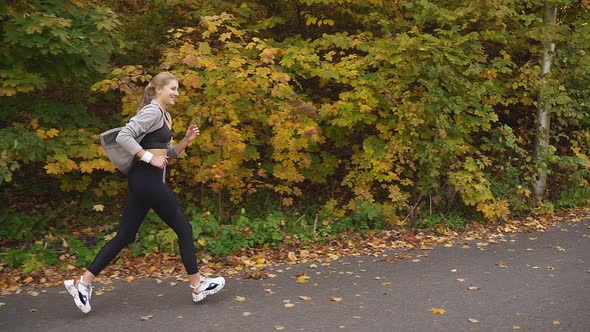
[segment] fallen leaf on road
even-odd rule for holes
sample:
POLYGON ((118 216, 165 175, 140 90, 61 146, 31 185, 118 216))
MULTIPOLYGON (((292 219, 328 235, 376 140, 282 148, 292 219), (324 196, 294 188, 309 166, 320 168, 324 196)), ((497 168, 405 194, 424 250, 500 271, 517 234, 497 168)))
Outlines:
POLYGON ((553 325, 560 325, 560 321, 559 320, 555 320, 551 323, 553 323, 553 325))
POLYGON ((278 330, 283 330, 286 328, 282 326, 275 326, 275 329, 278 330))
POLYGON ((477 245, 479 247, 484 247, 489 245, 489 243, 485 242, 478 242, 477 245))
POLYGON ((456 273, 457 271, 457 269, 452 269, 451 272, 456 273))
POLYGON ((289 307, 293 307, 296 305, 293 303, 286 303, 285 302, 284 307, 291 308, 289 307))
POLYGON ((480 290, 480 287, 478 286, 471 286, 467 288, 470 290, 474 290, 472 291, 480 290))
POLYGON ((0 302, 0 307, 2 307, 6 305, 6 303, 4 302, 0 302))
POLYGON ((329 254, 327 255, 330 259, 335 260, 336 260, 340 258, 341 257, 335 254, 329 254))
POLYGON ((457 278, 456 280, 460 282, 464 282, 467 280, 464 278, 457 278))
POLYGON ((36 291, 28 291, 27 294, 31 296, 38 296, 40 293, 36 291))
POLYGON ((305 301, 309 301, 313 299, 309 296, 299 296, 300 299, 305 301))
POLYGON ((522 329, 518 326, 514 326, 513 325, 512 330, 519 330, 522 329))
POLYGON ((519 316, 524 316, 525 314, 521 312, 517 312, 516 315, 519 316))
POLYGON ((242 296, 235 296, 234 300, 235 299, 238 302, 242 302, 246 301, 246 298, 242 296))
POLYGON ((153 317, 153 315, 149 315, 145 316, 142 316, 141 319, 142 321, 146 321, 152 319, 153 317))
POLYGON ((449 247, 453 247, 453 243, 447 243, 443 245, 445 246, 443 247, 451 248, 449 247))
POLYGON ((392 286, 392 282, 385 282, 381 284, 384 286, 392 286))
POLYGON ((496 263, 496 266, 503 268, 508 268, 508 267, 505 263, 501 262, 497 262, 499 263, 496 263))
POLYGON ((342 300, 342 298, 340 297, 330 296, 329 299, 330 301, 337 302, 341 302, 342 300))
POLYGON ((309 282, 310 277, 306 275, 302 275, 297 278, 296 282, 302 284, 309 282))
POLYGON ((446 313, 446 310, 441 308, 430 308, 432 309, 428 310, 434 314, 438 314, 443 315, 446 313))
POLYGON ((558 251, 564 252, 567 250, 559 246, 551 246, 551 248, 558 251))
POLYGON ((469 318, 468 321, 472 323, 479 323, 479 321, 478 320, 473 318, 469 318))

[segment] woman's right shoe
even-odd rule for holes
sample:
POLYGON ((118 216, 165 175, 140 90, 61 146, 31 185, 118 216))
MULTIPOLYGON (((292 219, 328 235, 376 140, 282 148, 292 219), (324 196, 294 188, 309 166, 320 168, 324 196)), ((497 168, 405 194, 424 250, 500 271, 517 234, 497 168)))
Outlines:
POLYGON ((213 278, 205 276, 201 276, 201 279, 199 283, 196 287, 191 285, 193 301, 198 302, 204 299, 206 296, 214 294, 220 291, 224 287, 225 283, 225 279, 222 277, 215 277, 213 278))

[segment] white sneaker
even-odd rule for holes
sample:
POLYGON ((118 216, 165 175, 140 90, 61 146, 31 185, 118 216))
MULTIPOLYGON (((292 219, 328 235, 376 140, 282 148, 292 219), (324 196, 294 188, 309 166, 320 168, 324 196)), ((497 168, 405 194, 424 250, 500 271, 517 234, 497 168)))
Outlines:
POLYGON ((76 305, 83 313, 87 313, 91 311, 90 301, 93 289, 95 288, 90 285, 86 285, 85 286, 82 275, 79 279, 65 280, 64 285, 69 293, 73 298, 76 305))
POLYGON ((201 276, 201 279, 199 283, 196 287, 191 285, 192 291, 193 301, 198 302, 204 299, 206 296, 214 294, 220 291, 224 287, 225 283, 225 279, 222 277, 215 277, 213 278, 205 276, 201 276))

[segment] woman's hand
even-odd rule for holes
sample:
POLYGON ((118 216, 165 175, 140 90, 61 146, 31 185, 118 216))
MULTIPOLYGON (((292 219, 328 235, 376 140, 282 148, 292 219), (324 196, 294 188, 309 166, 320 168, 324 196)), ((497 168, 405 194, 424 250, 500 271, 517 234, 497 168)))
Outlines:
POLYGON ((167 165, 168 161, 168 156, 164 155, 154 155, 150 162, 151 165, 159 168, 162 169, 167 165))
POLYGON ((200 136, 200 132, 198 128, 195 124, 191 124, 187 130, 186 134, 185 135, 185 139, 189 142, 193 141, 199 134, 200 136))

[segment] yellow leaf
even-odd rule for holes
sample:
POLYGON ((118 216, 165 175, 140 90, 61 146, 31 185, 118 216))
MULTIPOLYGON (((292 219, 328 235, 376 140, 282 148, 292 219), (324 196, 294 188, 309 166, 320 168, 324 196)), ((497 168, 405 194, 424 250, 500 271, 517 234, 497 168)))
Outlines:
POLYGON ((38 129, 36 130, 36 134, 39 138, 43 139, 47 138, 47 137, 44 130, 42 129, 38 129))
POLYGON ((60 131, 54 128, 51 129, 46 132, 46 134, 49 138, 54 137, 58 136, 59 132, 60 131))
POLYGON ((316 17, 310 16, 309 16, 306 21, 306 25, 309 25, 316 24, 318 19, 316 17))
POLYGON ((242 302, 246 301, 246 298, 242 296, 235 296, 235 300, 238 302, 242 302))
POLYGON ((337 302, 341 302, 342 300, 342 298, 340 297, 331 296, 329 299, 330 301, 337 302))
POLYGON ((333 254, 329 254, 327 255, 330 259, 335 260, 336 260, 340 258, 338 255, 333 254))
POLYGON ((249 312, 244 312, 242 315, 245 317, 249 316, 253 313, 249 312))
POLYGON ((554 320, 553 323, 553 325, 560 325, 560 321, 558 320, 554 320))
POLYGON ((202 238, 198 240, 197 243, 202 246, 204 246, 206 244, 206 240, 202 238))
POLYGON ((297 278, 296 282, 302 284, 309 282, 310 277, 306 275, 302 275, 297 278))
POLYGON ((293 307, 296 305, 293 303, 286 303, 285 302, 284 307, 291 308, 289 307, 293 307))
POLYGON ((63 174, 63 171, 58 163, 50 163, 44 166, 45 170, 46 169, 48 174, 63 174))
POLYGON ((441 308, 432 308, 428 311, 430 311, 434 314, 438 314, 443 315, 446 313, 446 310, 441 308))
POLYGON ((100 212, 104 210, 104 206, 101 204, 97 204, 93 206, 93 210, 96 211, 100 212))
POLYGON ((33 118, 30 123, 32 128, 35 129, 37 129, 39 126, 38 121, 40 120, 37 118, 33 118))
POLYGON ((449 247, 453 247, 453 243, 447 243, 443 245, 445 246, 443 247, 451 248, 449 247))
POLYGON ((313 299, 309 296, 299 296, 300 299, 305 301, 309 301, 313 299))
POLYGON ((385 282, 381 284, 384 286, 392 286, 392 282, 385 282))
POLYGON ((297 258, 294 252, 289 252, 288 254, 288 258, 289 260, 294 262, 297 261, 297 258))

